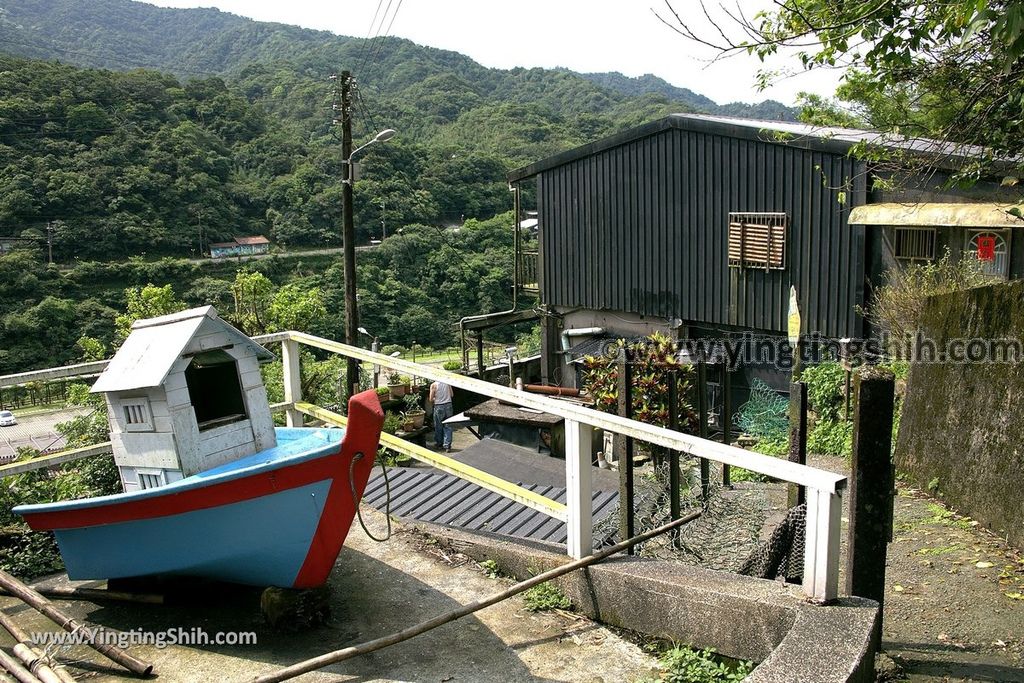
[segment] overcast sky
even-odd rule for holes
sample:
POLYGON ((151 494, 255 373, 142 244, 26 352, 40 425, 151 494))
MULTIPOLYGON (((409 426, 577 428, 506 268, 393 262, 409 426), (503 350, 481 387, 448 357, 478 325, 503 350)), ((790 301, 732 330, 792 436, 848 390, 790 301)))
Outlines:
MULTIPOLYGON (((707 65, 712 54, 690 43, 657 20, 651 7, 664 8, 664 0, 519 0, 511 4, 494 0, 384 0, 383 6, 401 7, 390 33, 426 45, 460 52, 489 67, 564 67, 583 72, 618 71, 630 76, 652 73, 677 86, 689 88, 720 103, 775 98, 790 105, 801 90, 828 95, 835 89, 835 73, 802 73, 783 80, 766 92, 757 92, 754 77, 761 64, 756 58, 740 55, 707 65)), ((374 0, 148 0, 153 4, 169 7, 213 7, 258 20, 283 22, 361 38, 368 35, 378 3, 374 0)), ((674 0, 675 9, 688 17, 698 10, 697 0, 674 0)), ((764 0, 742 0, 745 11, 754 12, 764 0)), ((799 67, 794 59, 777 62, 772 68, 799 67)))

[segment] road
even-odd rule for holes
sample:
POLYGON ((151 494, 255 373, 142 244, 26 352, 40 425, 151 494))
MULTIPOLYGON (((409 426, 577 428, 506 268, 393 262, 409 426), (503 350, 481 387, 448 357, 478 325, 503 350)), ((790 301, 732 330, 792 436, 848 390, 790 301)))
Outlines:
MULTIPOLYGON (((294 258, 313 255, 336 254, 340 254, 344 252, 342 247, 296 251, 282 251, 265 254, 260 254, 212 259, 208 257, 196 259, 186 259, 191 263, 209 263, 235 261, 242 261, 271 258, 271 257, 286 258, 294 258)), ((377 244, 356 246, 355 250, 358 252, 371 250, 378 246, 377 244)))
POLYGON ((19 447, 28 447, 43 450, 59 450, 65 443, 64 438, 55 431, 56 424, 67 421, 78 415, 86 414, 90 409, 80 408, 58 410, 18 418, 18 424, 10 427, 0 427, 0 462, 6 462, 13 459, 19 447))

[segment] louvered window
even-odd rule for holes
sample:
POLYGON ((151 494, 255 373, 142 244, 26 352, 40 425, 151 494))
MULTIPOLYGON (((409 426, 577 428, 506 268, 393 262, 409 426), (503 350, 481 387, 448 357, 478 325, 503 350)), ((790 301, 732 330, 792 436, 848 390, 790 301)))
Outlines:
POLYGON ((745 213, 735 212, 729 214, 728 258, 730 267, 771 270, 785 268, 785 257, 787 230, 787 213, 745 213))
POLYGON ((137 398, 133 399, 123 399, 121 403, 126 431, 151 431, 153 427, 148 402, 145 398, 137 398))
POLYGON ((140 489, 148 489, 157 488, 164 485, 166 482, 164 475, 163 470, 138 470, 137 473, 140 489))
POLYGON ((936 230, 932 228, 898 228, 895 231, 893 248, 895 257, 900 260, 913 262, 918 261, 930 261, 935 258, 936 242, 936 230))

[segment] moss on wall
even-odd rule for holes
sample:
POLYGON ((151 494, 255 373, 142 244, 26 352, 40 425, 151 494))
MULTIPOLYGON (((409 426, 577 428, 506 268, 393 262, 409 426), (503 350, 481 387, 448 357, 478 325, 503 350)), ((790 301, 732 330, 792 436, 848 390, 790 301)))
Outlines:
MULTIPOLYGON (((955 508, 979 521, 1022 548, 1024 543, 1024 363, 963 362, 917 363, 911 364, 896 451, 897 468, 923 489, 930 489, 955 508)), ((1024 339, 1024 282, 1017 281, 929 298, 924 308, 922 328, 925 338, 933 339, 941 350, 952 339, 1024 339)))

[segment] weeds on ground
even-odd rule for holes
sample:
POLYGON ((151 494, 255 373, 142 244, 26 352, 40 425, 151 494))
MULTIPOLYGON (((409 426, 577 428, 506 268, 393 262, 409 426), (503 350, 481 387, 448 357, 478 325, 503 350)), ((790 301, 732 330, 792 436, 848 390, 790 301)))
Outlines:
POLYGON ((533 612, 546 611, 558 609, 570 609, 572 605, 571 600, 555 585, 549 582, 544 582, 525 591, 523 595, 526 609, 533 612))
POLYGON ((737 683, 745 679, 754 668, 753 663, 741 660, 730 660, 721 656, 709 649, 695 649, 687 646, 675 645, 664 651, 659 657, 657 662, 663 671, 657 679, 648 679, 642 683, 662 682, 667 683, 737 683))
POLYGON ((479 563, 480 568, 488 578, 495 579, 499 578, 501 574, 499 567, 496 561, 489 559, 479 563))

